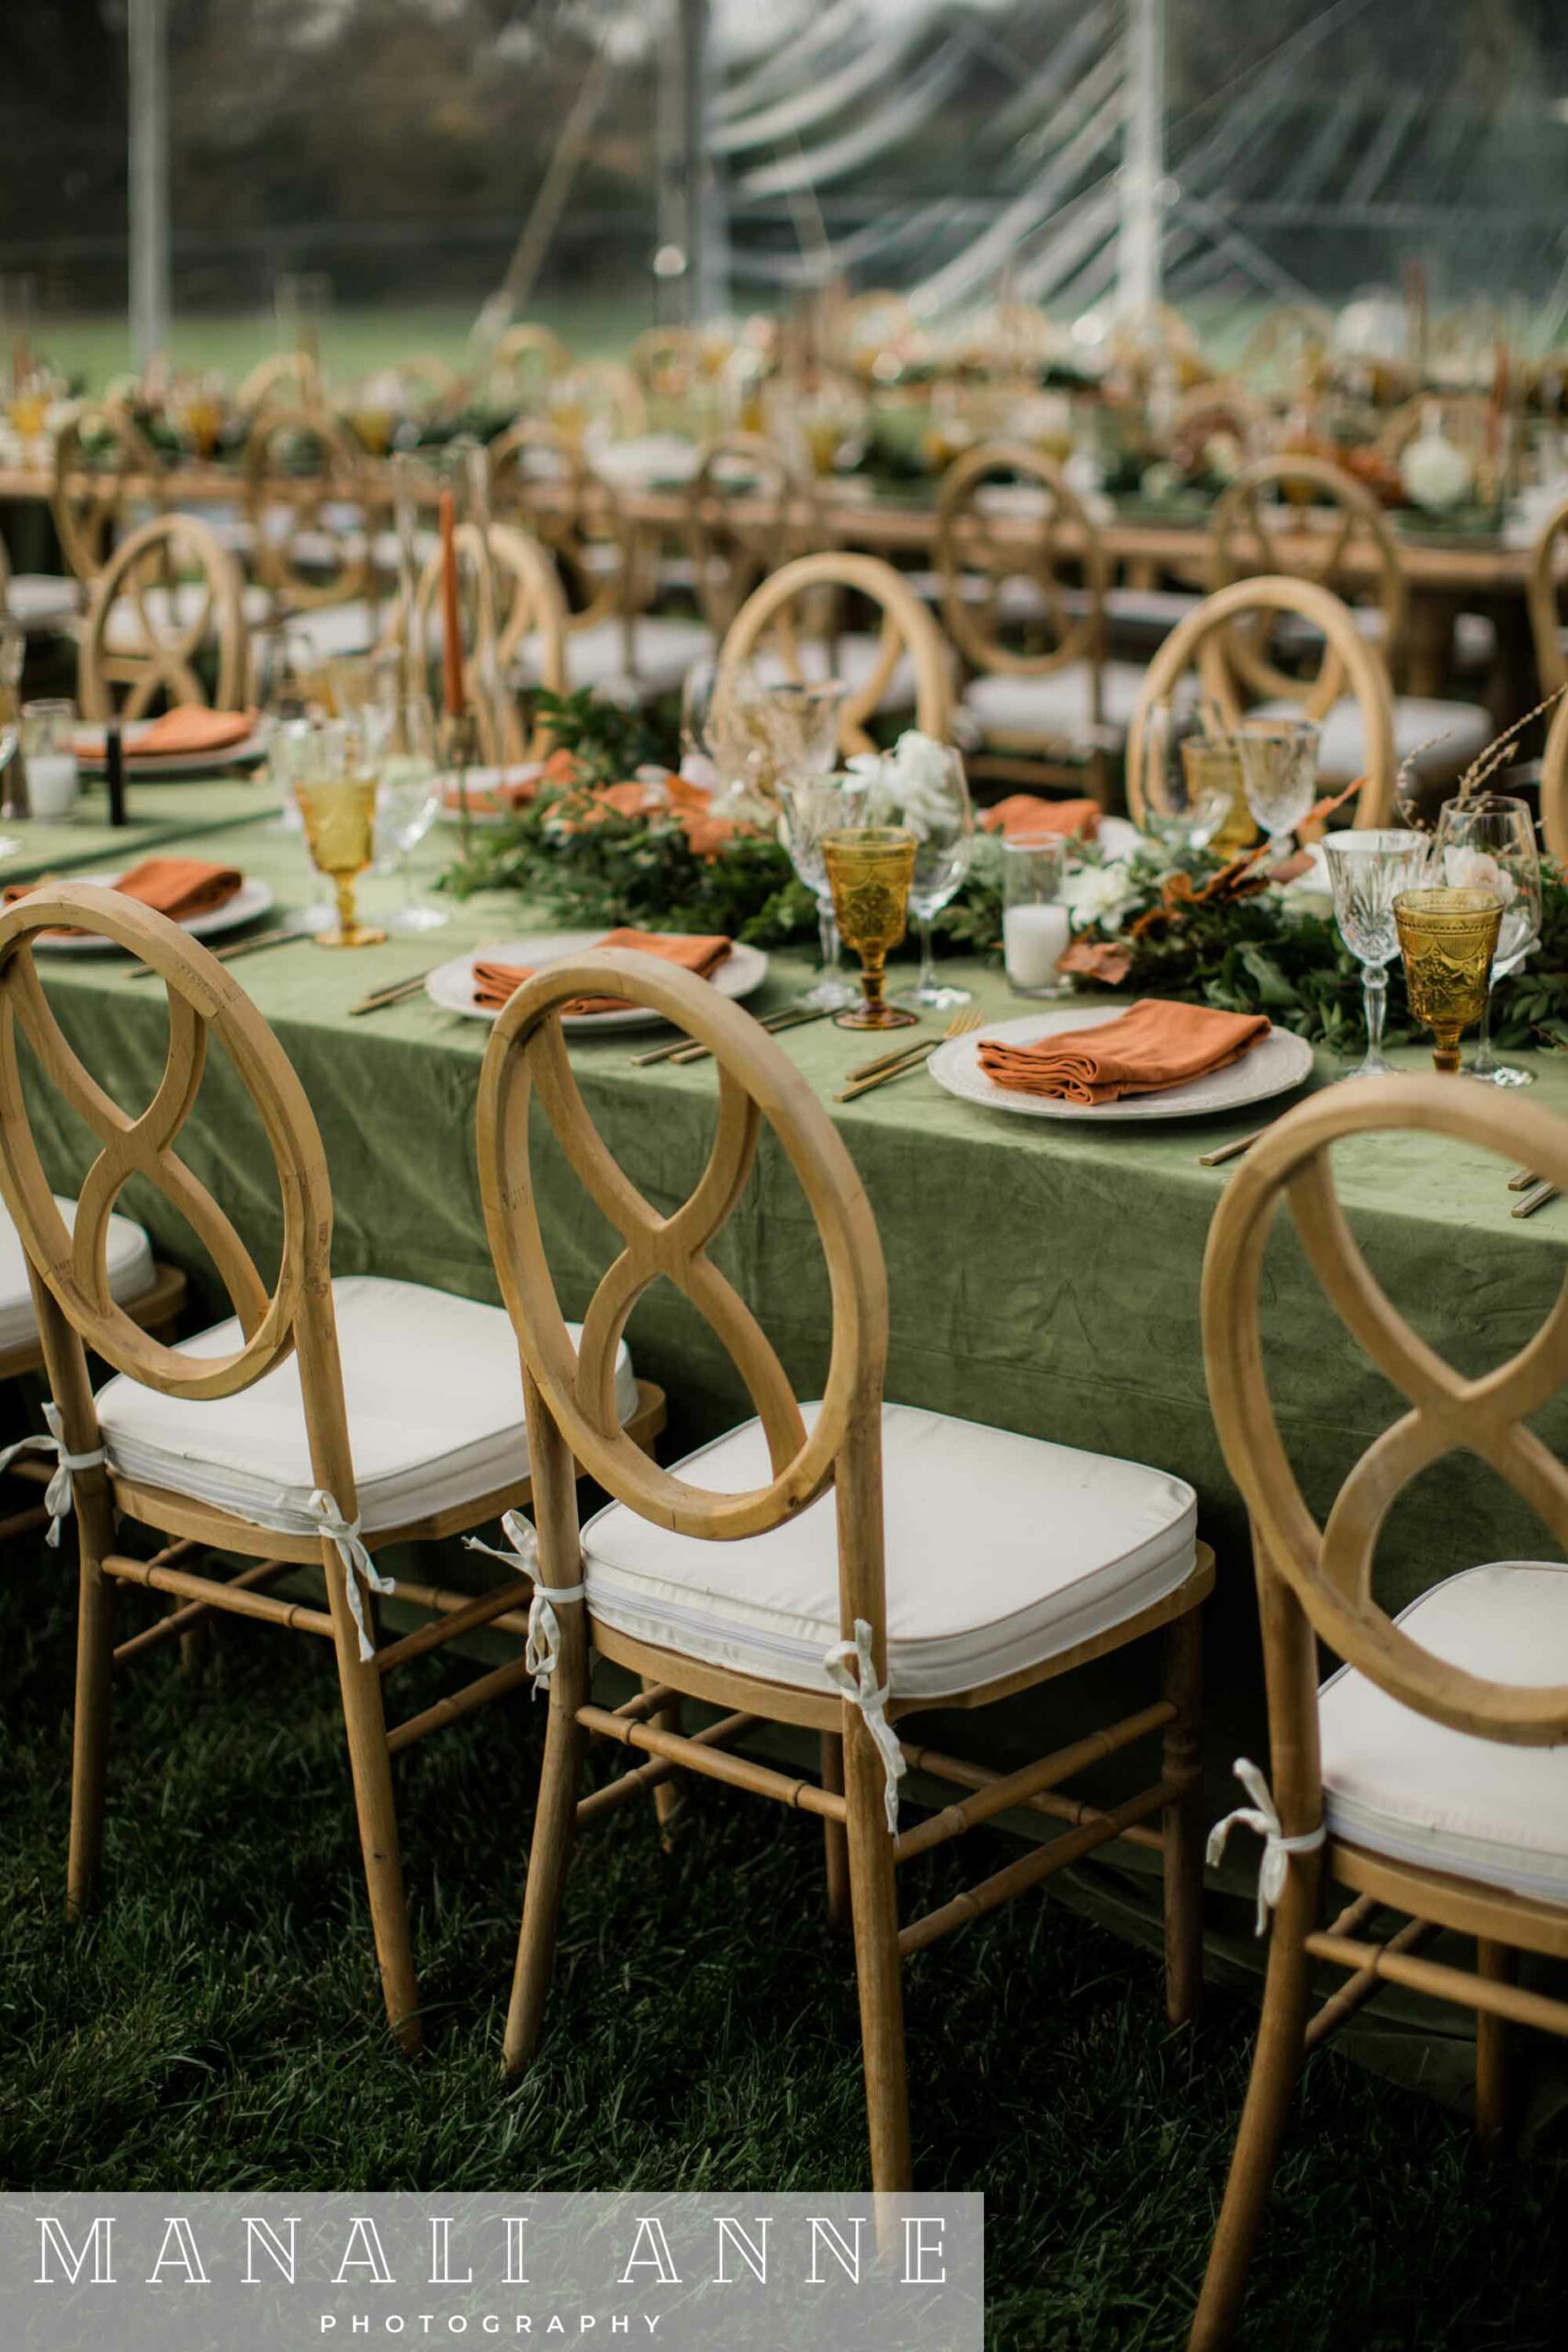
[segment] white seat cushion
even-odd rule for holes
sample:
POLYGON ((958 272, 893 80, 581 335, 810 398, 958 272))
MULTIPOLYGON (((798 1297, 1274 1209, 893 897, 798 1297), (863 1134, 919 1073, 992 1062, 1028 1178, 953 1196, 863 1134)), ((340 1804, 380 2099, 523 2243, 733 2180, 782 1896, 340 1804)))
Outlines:
MULTIPOLYGON (((798 674, 810 681, 836 677, 846 686, 852 698, 865 688, 882 662, 884 648, 880 634, 842 630, 832 641, 802 636, 795 647, 798 674)), ((900 652, 880 695, 877 708, 893 712, 913 710, 918 698, 917 676, 912 658, 906 652, 900 652)), ((752 659, 751 669, 763 685, 786 683, 796 673, 775 649, 764 644, 752 659)))
MULTIPOLYGON (((148 621, 161 639, 193 627, 205 607, 208 591, 203 582, 192 580, 177 583, 172 593, 167 587, 154 584, 143 592, 148 621)), ((103 642, 109 652, 134 654, 146 650, 146 637, 136 602, 128 595, 118 599, 107 616, 103 642)), ((272 599, 265 589, 253 583, 243 588, 243 613, 246 624, 254 628, 269 620, 273 611, 272 599)))
MULTIPOLYGON (((888 1660, 894 1695, 929 1701, 967 1690, 1043 1660, 1137 1613, 1179 1585, 1193 1568, 1196 1498, 1187 1484, 1156 1470, 912 1407, 883 1407, 888 1660)), ((831 1493, 765 1535, 721 1544, 675 1534, 614 1503, 590 1521, 582 1538, 591 1608, 604 1623, 688 1657, 797 1688, 832 1690, 821 1660, 840 1634, 835 1501, 831 1493)), ((752 1419, 676 1465, 690 1481, 722 1493, 765 1485, 771 1477, 765 1437, 752 1419)), ((803 1408, 808 1428, 820 1408, 803 1408)))
POLYGON ((17 573, 0 591, 0 614, 13 622, 24 634, 50 634, 64 630, 82 609, 82 591, 75 579, 53 574, 17 573))
MULTIPOLYGON (((1330 1832, 1370 1850, 1550 1902, 1568 1904, 1568 1747, 1515 1747, 1451 1730, 1408 1709, 1350 1668, 1342 1668, 1320 1693, 1322 1768, 1330 1832)), ((1464 1571, 1422 1594, 1396 1621, 1424 1649, 1478 1676, 1509 1684, 1568 1684, 1568 1566, 1503 1561, 1464 1571)))
MULTIPOLYGON (((1089 662, 1074 662, 1038 677, 994 673, 976 677, 964 692, 964 707, 976 718, 987 737, 1089 743, 1092 734, 1090 713, 1091 670, 1089 662)), ((1101 726, 1108 733, 1120 738, 1129 729, 1145 673, 1140 665, 1112 661, 1101 665, 1101 726)))
MULTIPOLYGON (((333 1283, 351 1451, 365 1530, 382 1530, 472 1501, 528 1474, 516 1340, 504 1310, 412 1283, 358 1275, 333 1283)), ((113 1467, 130 1478, 238 1512, 264 1526, 297 1531, 313 1489, 298 1363, 293 1356, 233 1397, 208 1400, 171 1397, 119 1375, 98 1395, 97 1409, 113 1467)), ((239 1325, 231 1318, 182 1343, 180 1351, 194 1356, 223 1355, 240 1345, 239 1325)), ((616 1360, 616 1406, 623 1420, 635 1410, 637 1392, 625 1347, 616 1360)))
MULTIPOLYGON (((1490 743, 1496 730, 1485 708, 1462 702, 1399 696, 1393 706, 1393 734, 1396 760, 1413 759, 1419 776, 1444 776, 1461 772, 1490 743)), ((1365 735, 1359 704, 1350 696, 1334 704, 1322 723, 1318 763, 1325 781, 1348 781, 1364 772, 1366 764, 1365 735)), ((1302 704, 1283 698, 1259 705, 1251 716, 1301 718, 1302 704)))
MULTIPOLYGON (((618 617, 566 635, 565 661, 569 691, 588 688, 622 694, 662 695, 678 691, 693 664, 712 657, 713 639, 703 624, 677 617, 640 615, 631 631, 632 670, 627 670, 626 632, 618 617)), ((520 641, 515 659, 516 674, 523 683, 538 678, 543 641, 532 631, 520 641)))
POLYGON ((378 642, 378 620, 369 603, 360 598, 349 601, 285 612, 280 617, 292 641, 309 649, 310 658, 319 664, 371 651, 378 642))
MULTIPOLYGON (((22 1345, 37 1337, 37 1322, 23 1242, 7 1212, 0 1205, 0 1349, 22 1345)), ((127 1217, 112 1214, 107 1227, 107 1260, 111 1296, 124 1306, 151 1289, 156 1276, 150 1240, 144 1229, 127 1217)), ((55 1203, 69 1230, 73 1228, 76 1203, 67 1196, 55 1195, 55 1203)))

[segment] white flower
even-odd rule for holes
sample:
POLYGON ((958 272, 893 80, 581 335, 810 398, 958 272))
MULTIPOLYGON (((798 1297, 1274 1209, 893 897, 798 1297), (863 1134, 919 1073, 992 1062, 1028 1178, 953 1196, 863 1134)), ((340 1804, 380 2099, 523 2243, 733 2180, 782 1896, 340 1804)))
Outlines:
POLYGON ((870 783, 873 797, 897 810, 899 822, 921 842, 928 841, 934 831, 953 825, 960 807, 953 773, 953 752, 917 729, 903 734, 893 751, 884 755, 856 754, 847 763, 851 774, 870 783))
POLYGON ((1506 907, 1516 895, 1517 888, 1513 878, 1492 854, 1480 850, 1460 846, 1445 846, 1443 853, 1444 879, 1450 886, 1480 888, 1492 891, 1506 907))
POLYGON ((1139 890, 1126 865, 1118 862, 1100 865, 1087 863, 1069 867, 1060 894, 1074 920, 1075 928, 1083 929, 1097 924, 1109 933, 1116 931, 1127 910, 1138 901, 1139 890))

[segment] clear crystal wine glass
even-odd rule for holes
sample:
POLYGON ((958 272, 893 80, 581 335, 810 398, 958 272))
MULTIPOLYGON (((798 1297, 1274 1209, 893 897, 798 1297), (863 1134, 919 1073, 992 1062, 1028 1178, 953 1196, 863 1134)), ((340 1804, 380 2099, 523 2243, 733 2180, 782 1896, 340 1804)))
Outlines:
POLYGON ((1522 1087, 1533 1082, 1533 1072, 1518 1066, 1496 1061, 1490 1038, 1491 990, 1497 979, 1516 970, 1539 943, 1542 918, 1542 884, 1534 819, 1526 802, 1503 795, 1480 794, 1446 803, 1440 814, 1433 859, 1445 884, 1492 889, 1502 901, 1503 910, 1476 1054, 1463 1073, 1499 1087, 1522 1087))
MULTIPOLYGON (((952 746, 923 743, 915 786, 902 794, 893 820, 915 835, 917 846, 908 904, 917 924, 920 959, 916 983, 894 996, 894 1003, 917 1011, 946 1011, 971 1001, 971 990, 938 979, 934 960, 932 928, 934 917, 955 895, 967 874, 974 850, 975 819, 961 753, 952 746)), ((892 763, 896 779, 907 772, 908 763, 901 748, 892 763)))
POLYGON ((1316 797, 1316 761, 1320 729, 1313 721, 1259 718, 1242 720, 1228 735, 1237 750, 1247 805, 1254 819, 1268 836, 1271 850, 1280 850, 1310 812, 1316 797))
POLYGON ((385 919, 389 933, 415 934, 439 928, 449 921, 448 910, 418 894, 410 854, 430 831, 439 809, 443 782, 437 753, 435 721, 428 696, 422 694, 403 697, 393 705, 377 754, 379 781, 378 831, 391 845, 404 885, 403 903, 385 919))
POLYGON ((840 943, 823 846, 828 834, 863 825, 870 786, 867 778, 856 775, 835 774, 799 777, 784 783, 780 789, 782 837, 796 876, 813 894, 818 905, 822 977, 802 1001, 818 1009, 836 1012, 859 1002, 861 989, 840 975, 840 943))
POLYGON ((1423 879, 1431 845, 1428 837, 1417 831, 1390 828, 1335 833, 1323 843, 1337 922, 1345 943, 1360 966, 1367 1051, 1349 1077, 1386 1076, 1394 1073, 1382 1050, 1387 989, 1386 967, 1400 950, 1393 903, 1402 892, 1417 888, 1423 879))

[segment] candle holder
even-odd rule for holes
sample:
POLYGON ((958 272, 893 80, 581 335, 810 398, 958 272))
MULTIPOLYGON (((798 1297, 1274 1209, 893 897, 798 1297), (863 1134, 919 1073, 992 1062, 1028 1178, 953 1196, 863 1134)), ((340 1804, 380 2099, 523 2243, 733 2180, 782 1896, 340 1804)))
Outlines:
POLYGON ((1434 1032, 1434 1066, 1440 1074, 1457 1074, 1460 1069, 1459 1040, 1464 1028, 1480 1020, 1484 1010, 1503 910, 1501 899, 1492 891, 1471 888, 1427 888, 1403 892, 1394 899, 1394 916, 1412 1014, 1434 1032))
POLYGON ((1066 872, 1066 844, 1060 836, 1043 835, 1005 840, 1001 843, 1004 962, 1010 987, 1016 994, 1036 998, 1057 998, 1069 994, 1071 982, 1055 968, 1071 940, 1070 912, 1061 897, 1066 872))
POLYGON ((835 1025, 859 1030, 881 1030, 917 1024, 917 1014, 887 1003, 884 993, 886 956, 904 938, 917 844, 913 833, 891 827, 868 827, 829 833, 823 842, 824 861, 840 937, 861 959, 863 1002, 834 1014, 835 1025))

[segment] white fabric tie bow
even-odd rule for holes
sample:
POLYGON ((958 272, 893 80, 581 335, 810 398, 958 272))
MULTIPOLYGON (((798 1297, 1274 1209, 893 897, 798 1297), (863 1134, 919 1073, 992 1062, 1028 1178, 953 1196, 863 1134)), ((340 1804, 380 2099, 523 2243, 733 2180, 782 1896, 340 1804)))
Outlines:
POLYGON ((395 1580, 378 1572, 362 1538, 360 1519, 345 1521, 330 1492, 317 1488, 311 1492, 306 1510, 319 1531, 333 1542, 345 1568, 345 1586, 349 1608, 356 1628, 361 1661, 369 1663, 376 1654, 367 1623, 360 1586, 361 1577, 376 1593, 389 1594, 395 1590, 395 1580))
POLYGON ((1213 1826, 1207 1842, 1207 1862, 1213 1867, 1221 1861, 1231 1829, 1244 1826, 1265 1840, 1258 1870, 1256 1935, 1264 1936, 1269 1911, 1278 1904, 1286 1885, 1290 1857, 1317 1850, 1325 1843, 1326 1825, 1321 1822, 1314 1830, 1286 1838, 1265 1777, 1258 1766, 1245 1758, 1235 1760, 1234 1772, 1254 1801, 1253 1806, 1236 1809, 1213 1826))
POLYGON ((855 1620, 853 1641, 841 1641, 828 1651, 823 1661, 828 1676, 856 1704, 884 1763, 886 1774, 886 1806, 889 1834, 897 1835, 899 1803, 897 1782, 908 1768, 901 1745, 885 1713, 890 1687, 874 1679, 872 1628, 864 1620, 855 1620), (857 1660, 858 1673, 851 1673, 849 1660, 857 1660))
MULTIPOLYGON (((501 1523, 517 1562, 534 1580, 535 1589, 530 1604, 525 1661, 532 1679, 535 1698, 547 1690, 559 1657, 560 1627, 555 1611, 557 1605, 582 1600, 587 1594, 584 1582, 569 1588, 548 1587, 540 1581, 538 1543, 535 1527, 515 1510, 503 1513, 501 1523)), ((511 1564, 509 1555, 473 1536, 464 1538, 464 1545, 511 1564)))
POLYGON ((43 1410, 49 1432, 48 1436, 36 1434, 21 1439, 0 1451, 0 1470, 5 1470, 17 1454, 30 1450, 54 1453, 57 1465, 47 1486, 44 1498, 51 1523, 45 1539, 50 1547, 59 1548, 62 1524, 73 1509, 73 1472, 107 1464, 107 1451, 102 1446, 89 1453, 73 1455, 65 1451, 61 1415, 53 1402, 44 1402, 43 1410))

